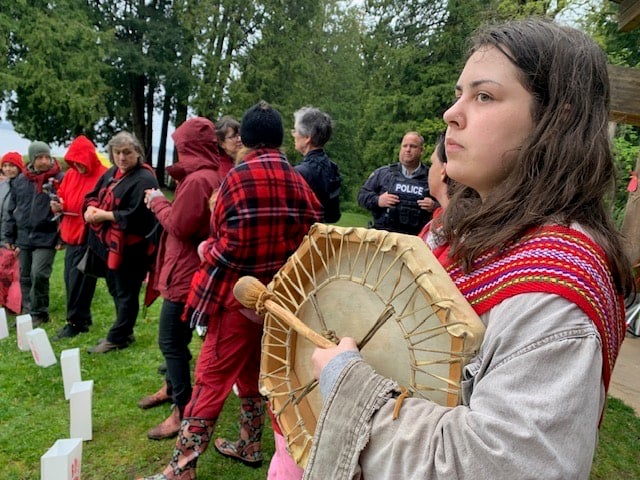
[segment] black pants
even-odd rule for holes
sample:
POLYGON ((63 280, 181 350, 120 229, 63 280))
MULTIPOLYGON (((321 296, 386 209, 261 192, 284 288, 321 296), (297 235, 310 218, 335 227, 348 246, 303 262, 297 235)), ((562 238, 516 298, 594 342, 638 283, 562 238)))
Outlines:
POLYGON ((149 262, 146 251, 146 243, 142 241, 143 245, 127 247, 121 264, 118 270, 108 270, 106 280, 109 291, 114 301, 116 312, 116 319, 108 333, 107 340, 113 343, 120 344, 127 343, 133 332, 139 310, 139 296, 142 284, 147 273, 149 262))
POLYGON ((97 279, 94 277, 86 276, 76 268, 82 258, 86 250, 86 245, 68 245, 66 249, 64 265, 64 278, 66 290, 66 303, 67 311, 66 318, 68 323, 81 330, 87 330, 92 323, 91 310, 90 310, 95 291, 97 279))
POLYGON ((185 406, 190 402, 192 392, 190 363, 191 355, 189 348, 189 344, 192 338, 192 331, 188 323, 180 319, 186 303, 169 301, 164 299, 160 313, 159 326, 158 345, 165 359, 167 366, 166 380, 172 387, 173 402, 179 406, 185 406))

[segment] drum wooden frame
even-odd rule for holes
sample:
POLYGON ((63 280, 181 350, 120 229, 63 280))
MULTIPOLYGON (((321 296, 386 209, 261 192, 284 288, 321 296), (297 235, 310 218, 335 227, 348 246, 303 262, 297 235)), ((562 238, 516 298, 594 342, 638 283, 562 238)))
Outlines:
MULTIPOLYGON (((483 324, 422 240, 413 236, 360 228, 348 228, 315 224, 301 245, 269 284, 270 298, 292 313, 317 332, 333 331, 338 336, 353 336, 359 343, 363 357, 381 374, 393 379, 415 396, 431 400, 441 405, 454 406, 459 403, 460 379, 463 366, 478 350, 484 331, 483 324)), ((322 406, 322 399, 313 377, 310 357, 315 346, 293 330, 281 319, 267 310, 262 345, 260 389, 269 399, 287 442, 289 451, 299 466, 306 464, 315 428, 322 406)))

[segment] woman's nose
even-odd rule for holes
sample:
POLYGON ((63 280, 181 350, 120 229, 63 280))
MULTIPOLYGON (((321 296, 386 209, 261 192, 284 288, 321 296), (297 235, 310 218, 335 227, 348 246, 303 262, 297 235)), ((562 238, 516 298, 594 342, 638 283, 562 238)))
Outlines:
POLYGON ((449 126, 454 125, 461 129, 464 125, 464 118, 461 106, 458 102, 454 103, 450 108, 445 111, 443 115, 443 119, 449 126))

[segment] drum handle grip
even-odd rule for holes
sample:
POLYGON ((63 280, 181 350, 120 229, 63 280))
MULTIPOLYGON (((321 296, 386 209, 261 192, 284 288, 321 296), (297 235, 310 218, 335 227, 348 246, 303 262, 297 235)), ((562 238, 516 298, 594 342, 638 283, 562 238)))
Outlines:
POLYGON ((277 303, 269 297, 273 296, 261 282, 257 278, 250 276, 245 276, 240 278, 234 287, 233 293, 236 298, 242 305, 255 311, 259 314, 264 315, 265 310, 272 314, 277 318, 285 323, 299 334, 306 338, 315 345, 322 348, 331 348, 337 345, 306 325, 297 317, 292 313, 277 303))

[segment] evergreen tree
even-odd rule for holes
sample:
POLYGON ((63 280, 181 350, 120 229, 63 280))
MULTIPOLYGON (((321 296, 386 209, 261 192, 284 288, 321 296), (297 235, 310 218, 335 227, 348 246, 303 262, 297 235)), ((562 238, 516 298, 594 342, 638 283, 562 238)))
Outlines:
POLYGON ((109 68, 103 63, 108 40, 102 33, 92 28, 85 8, 76 0, 62 0, 54 4, 37 0, 28 4, 21 2, 3 2, 1 20, 4 34, 0 46, 5 54, 2 78, 3 93, 7 98, 7 116, 19 133, 30 139, 62 143, 82 133, 94 137, 94 126, 106 116, 107 110, 103 99, 112 91, 106 80, 109 68))

